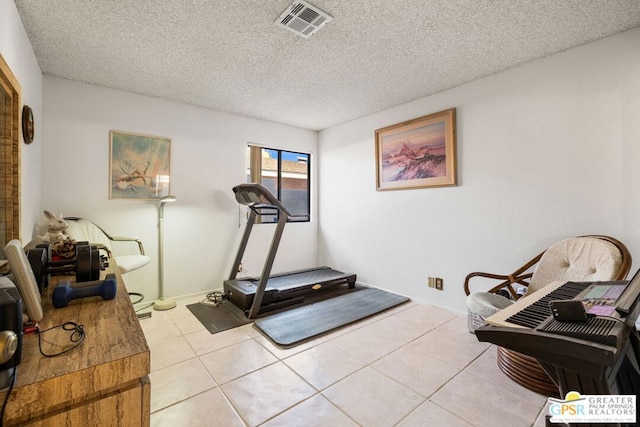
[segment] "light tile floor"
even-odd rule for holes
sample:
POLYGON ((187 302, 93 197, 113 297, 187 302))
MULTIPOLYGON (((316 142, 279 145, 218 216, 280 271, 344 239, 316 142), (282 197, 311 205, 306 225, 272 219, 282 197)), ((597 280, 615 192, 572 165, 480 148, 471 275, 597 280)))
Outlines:
POLYGON ((168 311, 153 311, 151 317, 140 321, 151 350, 151 426, 158 426, 424 426, 528 426, 543 427, 546 398, 522 388, 504 376, 496 366, 496 347, 479 341, 467 331, 466 316, 429 305, 411 302, 290 349, 279 348, 250 325, 211 335, 185 306, 200 300, 202 295, 178 299, 178 307, 168 311))

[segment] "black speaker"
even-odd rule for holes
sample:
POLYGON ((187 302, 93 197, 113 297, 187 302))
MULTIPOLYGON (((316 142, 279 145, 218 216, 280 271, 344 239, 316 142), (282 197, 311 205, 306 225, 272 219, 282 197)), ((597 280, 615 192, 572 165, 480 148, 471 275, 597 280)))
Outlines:
POLYGON ((10 370, 20 364, 23 337, 22 306, 22 300, 18 291, 15 287, 0 288, 0 371, 10 370))

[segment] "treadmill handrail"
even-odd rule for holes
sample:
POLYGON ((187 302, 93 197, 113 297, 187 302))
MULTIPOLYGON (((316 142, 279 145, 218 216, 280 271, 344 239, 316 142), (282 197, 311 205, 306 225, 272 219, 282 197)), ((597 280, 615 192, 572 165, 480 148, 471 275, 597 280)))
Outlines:
POLYGON ((266 215, 268 214, 262 212, 263 209, 270 210, 279 210, 276 206, 268 204, 260 203, 254 203, 248 206, 251 210, 255 210, 257 214, 262 215, 266 215))
POLYGON ((309 218, 308 214, 297 215, 291 214, 285 207, 267 188, 260 184, 256 183, 247 183, 238 185, 233 188, 236 200, 241 204, 249 206, 252 210, 261 209, 275 209, 284 214, 289 218, 298 218, 302 217, 309 218))
POLYGON ((245 183, 233 187, 233 191, 238 202, 238 203, 249 206, 257 204, 267 204, 275 206, 279 210, 288 214, 287 210, 275 196, 265 187, 257 183, 245 183))

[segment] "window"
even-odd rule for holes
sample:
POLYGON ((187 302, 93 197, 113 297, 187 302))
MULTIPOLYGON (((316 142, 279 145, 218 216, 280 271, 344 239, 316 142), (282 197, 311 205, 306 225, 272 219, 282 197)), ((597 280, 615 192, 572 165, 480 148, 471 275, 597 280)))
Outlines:
MULTIPOLYGON (((261 147, 248 145, 248 182, 259 183, 269 189, 293 216, 289 221, 302 222, 310 222, 310 154, 261 147)), ((275 214, 273 217, 267 216, 262 217, 261 222, 266 223, 277 222, 278 218, 275 214)))

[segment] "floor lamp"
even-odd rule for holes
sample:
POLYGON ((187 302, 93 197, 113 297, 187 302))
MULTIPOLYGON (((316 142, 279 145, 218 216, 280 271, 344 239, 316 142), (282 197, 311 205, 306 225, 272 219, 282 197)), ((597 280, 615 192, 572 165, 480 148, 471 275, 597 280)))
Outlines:
POLYGON ((163 267, 164 261, 163 248, 164 216, 164 207, 167 202, 175 202, 177 197, 170 195, 159 198, 158 221, 158 232, 159 242, 158 251, 159 257, 158 261, 159 269, 159 299, 155 301, 153 308, 156 310, 168 310, 176 307, 176 302, 172 299, 164 299, 164 287, 163 283, 164 275, 163 267))

